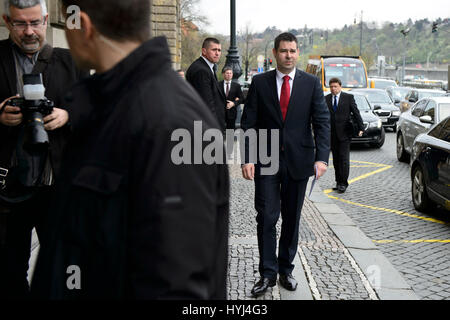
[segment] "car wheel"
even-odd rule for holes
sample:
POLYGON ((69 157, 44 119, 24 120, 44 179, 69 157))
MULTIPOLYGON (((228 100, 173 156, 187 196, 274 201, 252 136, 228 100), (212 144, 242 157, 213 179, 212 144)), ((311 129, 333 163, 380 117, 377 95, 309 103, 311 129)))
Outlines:
POLYGON ((422 212, 425 212, 431 209, 431 201, 428 196, 426 189, 426 185, 422 168, 418 164, 414 169, 412 179, 412 198, 415 209, 422 212))
POLYGON ((380 148, 384 145, 385 139, 384 135, 380 140, 379 142, 373 143, 372 142, 371 146, 376 148, 380 148))
POLYGON ((397 136, 397 146, 396 151, 397 149, 397 157, 398 161, 403 162, 408 162, 409 158, 409 156, 406 151, 404 147, 404 140, 402 134, 399 132, 397 136))

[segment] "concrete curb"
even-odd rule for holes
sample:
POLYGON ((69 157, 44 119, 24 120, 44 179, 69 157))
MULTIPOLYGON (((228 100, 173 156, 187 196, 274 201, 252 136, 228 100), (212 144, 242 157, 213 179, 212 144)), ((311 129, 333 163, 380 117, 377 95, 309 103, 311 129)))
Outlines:
MULTIPOLYGON (((316 182, 313 191, 309 199, 318 210, 326 222, 337 237, 347 249, 362 271, 371 284, 377 295, 380 300, 420 300, 411 287, 407 283, 399 272, 375 245, 339 207, 335 204, 333 200, 327 197, 316 182)), ((310 189, 311 180, 308 185, 308 193, 310 189)))

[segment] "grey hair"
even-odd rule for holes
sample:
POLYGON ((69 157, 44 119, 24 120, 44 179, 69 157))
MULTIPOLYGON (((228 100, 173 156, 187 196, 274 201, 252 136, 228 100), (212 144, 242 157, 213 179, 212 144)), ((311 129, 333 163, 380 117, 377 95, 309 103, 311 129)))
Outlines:
POLYGON ((9 17, 10 15, 10 7, 12 6, 21 9, 29 8, 33 7, 37 5, 40 5, 42 10, 42 16, 46 16, 48 12, 47 13, 47 8, 45 0, 3 0, 4 4, 4 14, 9 17))

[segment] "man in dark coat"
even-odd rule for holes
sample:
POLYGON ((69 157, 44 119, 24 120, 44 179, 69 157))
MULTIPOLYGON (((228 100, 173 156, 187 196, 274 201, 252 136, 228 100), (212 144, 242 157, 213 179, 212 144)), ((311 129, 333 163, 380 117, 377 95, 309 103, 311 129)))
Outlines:
POLYGON ((231 103, 227 103, 225 95, 217 80, 217 63, 219 62, 221 55, 221 45, 218 39, 212 38, 208 38, 204 40, 202 47, 202 56, 192 63, 186 73, 186 80, 193 86, 216 117, 222 129, 224 131, 226 127, 225 114, 225 108, 231 103))
POLYGON ((73 135, 67 146, 56 194, 50 213, 52 222, 50 236, 42 243, 31 291, 37 298, 68 299, 226 299, 229 187, 227 166, 222 164, 175 164, 173 150, 177 143, 173 141, 174 131, 181 130, 194 138, 194 120, 202 121, 202 130, 214 129, 220 133, 219 124, 197 93, 172 70, 169 50, 165 38, 155 38, 148 41, 150 6, 148 0, 99 0, 94 3, 90 0, 63 0, 63 9, 73 4, 80 8, 81 29, 65 30, 69 45, 77 64, 97 70, 96 74, 76 85, 67 100, 69 110, 74 112, 71 122, 73 135))
POLYGON ((341 80, 337 78, 332 78, 329 82, 331 94, 326 96, 326 100, 331 116, 331 149, 333 157, 333 161, 335 172, 336 187, 333 188, 340 193, 344 193, 348 186, 348 180, 350 164, 350 145, 353 134, 353 126, 357 127, 358 132, 356 133, 359 137, 363 135, 364 128, 362 119, 353 95, 343 92, 341 86, 341 80))
MULTIPOLYGON (((242 169, 244 179, 255 180, 255 201, 259 255, 259 268, 260 278, 253 287, 252 293, 255 297, 264 294, 268 288, 275 286, 278 273, 281 285, 288 290, 296 290, 297 282, 292 275, 294 267, 293 261, 297 252, 299 223, 307 184, 309 177, 315 174, 316 180, 326 172, 329 155, 329 113, 325 103, 319 79, 295 68, 299 51, 296 37, 290 33, 283 33, 276 38, 273 53, 277 61, 277 69, 254 77, 248 94, 241 123, 242 129, 246 131, 253 130, 259 132, 258 146, 267 143, 268 149, 278 154, 279 168, 275 173, 266 171, 266 166, 259 156, 256 164, 246 159, 242 169), (281 233, 279 243, 278 257, 276 253, 276 225, 281 213, 282 218, 281 233), (279 140, 272 140, 272 132, 278 132, 279 140), (267 129, 266 142, 263 136, 267 129)), ((246 155, 250 149, 246 143, 246 155)))
POLYGON ((226 129, 235 129, 235 124, 238 110, 237 109, 240 104, 244 103, 244 99, 240 84, 238 82, 232 81, 233 75, 233 71, 231 67, 228 66, 223 69, 222 73, 224 80, 219 82, 219 86, 223 89, 223 92, 226 97, 227 101, 226 116, 225 114, 226 122, 226 129))
POLYGON ((0 202, 0 298, 17 299, 27 298, 29 294, 27 275, 30 252, 32 230, 35 226, 40 239, 43 235, 43 223, 53 182, 59 169, 63 149, 69 130, 66 124, 70 115, 64 109, 63 99, 71 85, 80 77, 80 72, 77 70, 68 49, 53 48, 45 42, 48 17, 45 1, 37 0, 33 1, 4 1, 5 11, 3 18, 9 31, 9 38, 0 42, 0 107, 2 111, 0 115, 0 189, 5 181, 6 188, 0 191, 0 195, 5 196, 0 202), (49 136, 49 150, 41 150, 39 157, 40 161, 49 161, 51 166, 37 170, 39 175, 45 171, 46 178, 39 182, 39 186, 9 192, 12 181, 13 154, 17 155, 23 152, 21 138, 25 126, 20 108, 9 106, 7 101, 18 93, 23 97, 23 88, 22 75, 29 73, 37 74, 42 73, 46 97, 54 102, 55 106, 53 113, 44 118, 44 126, 49 136), (19 205, 10 202, 22 200, 19 205), (9 197, 14 193, 14 199, 9 197))

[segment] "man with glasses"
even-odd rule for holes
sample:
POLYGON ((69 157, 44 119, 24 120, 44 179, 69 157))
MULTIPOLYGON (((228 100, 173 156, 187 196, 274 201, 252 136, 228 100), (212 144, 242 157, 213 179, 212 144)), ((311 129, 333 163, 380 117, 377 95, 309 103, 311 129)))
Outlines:
MULTIPOLYGON (((44 126, 49 136, 49 149, 37 156, 48 164, 40 175, 47 177, 42 185, 33 187, 25 192, 32 194, 31 198, 14 204, 4 199, 0 200, 0 298, 19 299, 27 298, 29 293, 27 274, 32 230, 35 226, 41 238, 45 212, 48 204, 51 187, 59 169, 61 155, 69 130, 68 126, 69 114, 63 107, 63 99, 71 85, 78 79, 80 75, 67 49, 52 48, 46 41, 46 32, 48 21, 48 16, 45 0, 3 0, 4 10, 3 19, 9 31, 9 38, 0 42, 0 181, 0 185, 8 184, 11 179, 8 175, 16 162, 11 159, 17 159, 19 154, 24 154, 22 135, 24 127, 22 114, 20 108, 7 105, 8 101, 17 95, 23 96, 23 83, 22 78, 24 74, 42 74, 44 85, 46 89, 45 96, 54 102, 55 107, 52 113, 44 118, 44 126)), ((25 169, 28 175, 30 169, 25 169)))

